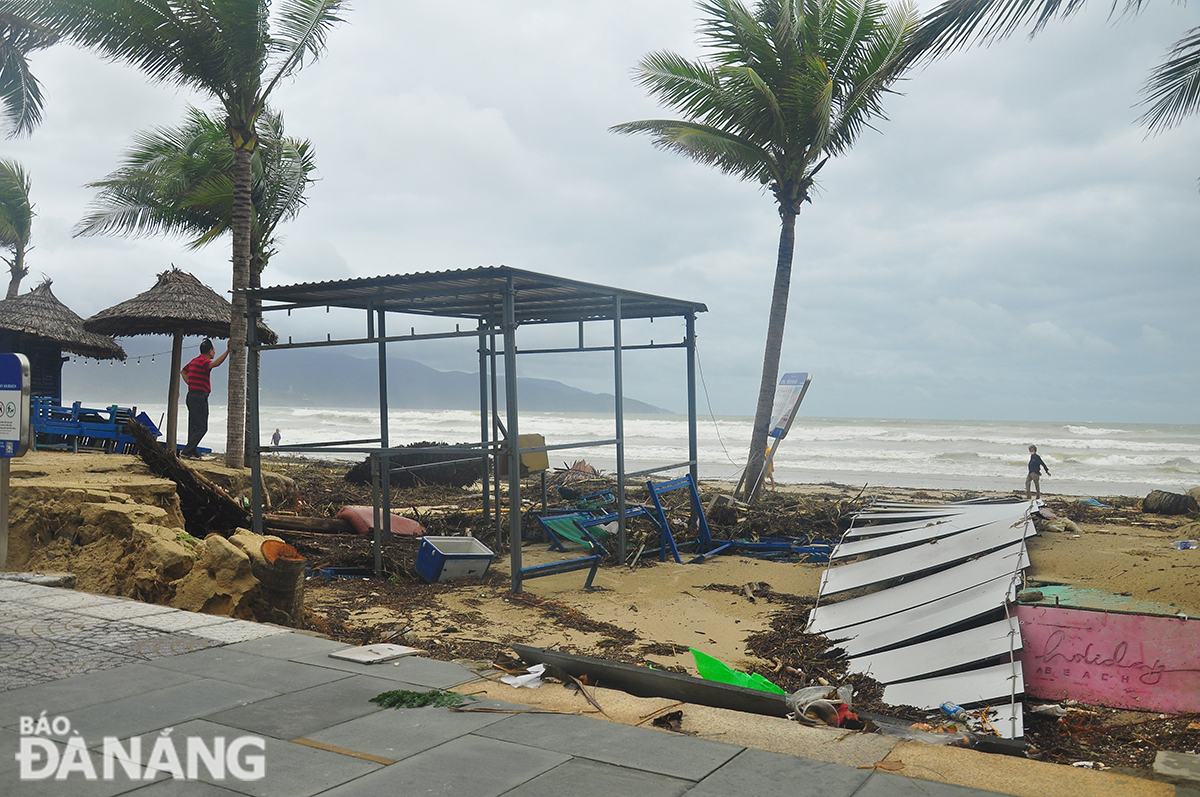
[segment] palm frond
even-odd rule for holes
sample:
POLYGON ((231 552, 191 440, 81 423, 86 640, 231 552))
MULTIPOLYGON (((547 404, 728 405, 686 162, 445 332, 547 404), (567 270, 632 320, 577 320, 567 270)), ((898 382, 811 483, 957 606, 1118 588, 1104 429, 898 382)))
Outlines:
POLYGON ((283 0, 280 10, 275 20, 275 33, 269 37, 270 51, 276 62, 276 66, 262 94, 264 102, 278 82, 285 77, 293 73, 308 61, 318 59, 325 50, 328 34, 334 26, 344 21, 339 14, 343 7, 347 5, 346 0, 283 0))
POLYGON ((26 248, 29 242, 32 226, 32 220, 35 215, 33 206, 30 201, 31 178, 18 162, 8 159, 0 159, 0 245, 15 252, 26 248))
POLYGON ((30 71, 27 56, 34 51, 48 47, 55 43, 58 37, 51 31, 41 26, 6 13, 0 13, 0 103, 4 114, 13 125, 8 137, 12 138, 29 134, 41 121, 44 102, 40 84, 30 71))
POLYGON ((1187 116, 1200 111, 1200 27, 1192 29, 1172 47, 1165 61, 1154 70, 1142 90, 1144 97, 1141 103, 1150 107, 1139 121, 1147 125, 1152 132, 1158 132, 1177 125, 1187 116))

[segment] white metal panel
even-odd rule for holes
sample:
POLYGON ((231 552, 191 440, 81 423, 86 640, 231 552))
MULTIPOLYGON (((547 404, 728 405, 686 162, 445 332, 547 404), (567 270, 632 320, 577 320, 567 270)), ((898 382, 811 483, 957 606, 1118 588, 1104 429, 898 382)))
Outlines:
POLYGON ((1019 521, 1014 525, 997 524, 966 532, 938 541, 933 541, 910 548, 865 560, 830 568, 823 575, 819 594, 825 596, 855 589, 931 569, 956 563, 1036 534, 1032 522, 1019 521))
POLYGON ((1008 518, 996 521, 980 523, 970 520, 960 519, 950 522, 931 524, 918 529, 840 543, 831 554, 832 559, 843 559, 873 553, 880 553, 925 543, 933 539, 943 539, 963 532, 994 527, 997 532, 1001 531, 1000 526, 1010 526, 1012 521, 1008 518))
POLYGON ((1020 650, 1021 638, 1015 619, 1007 618, 989 624, 880 653, 862 656, 849 660, 849 671, 866 674, 885 684, 916 678, 932 673, 963 666, 1020 650))
POLYGON ((970 620, 1002 606, 1006 600, 1015 597, 1015 579, 1013 573, 1006 573, 999 577, 957 593, 944 596, 921 606, 844 628, 829 634, 832 639, 839 640, 835 644, 852 656, 858 656, 970 620))
POLYGON ((1017 661, 962 673, 893 684, 885 687, 883 697, 884 701, 892 705, 909 705, 924 709, 938 708, 942 702, 948 701, 961 705, 1008 702, 1013 691, 1019 697, 1025 692, 1021 662, 1017 661))
POLYGON ((895 587, 848 600, 818 606, 811 612, 807 630, 813 633, 823 633, 828 635, 837 630, 885 617, 926 604, 1003 576, 1011 575, 1028 566, 1028 558, 1023 541, 1018 541, 998 550, 932 575, 910 581, 895 587))
POLYGON ((991 707, 996 712, 995 716, 988 720, 1002 738, 1016 738, 1024 736, 1023 721, 1023 702, 999 704, 991 707))
MULTIPOLYGON (((935 524, 958 524, 963 530, 1007 517, 1017 518, 1025 515, 1025 504, 1003 504, 974 507, 969 507, 965 511, 936 518, 856 527, 849 530, 843 537, 847 540, 915 530, 935 524)), ((855 523, 875 520, 872 516, 859 514, 855 519, 855 523)))

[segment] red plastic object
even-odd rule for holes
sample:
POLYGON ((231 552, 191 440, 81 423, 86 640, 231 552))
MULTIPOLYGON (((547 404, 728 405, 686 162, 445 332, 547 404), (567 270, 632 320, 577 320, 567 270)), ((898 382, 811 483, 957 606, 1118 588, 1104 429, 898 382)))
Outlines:
MULTIPOLYGON (((369 506, 344 506, 335 517, 347 520, 359 534, 371 534, 374 530, 374 508, 369 506)), ((409 536, 423 536, 425 530, 423 526, 415 520, 392 513, 391 518, 391 532, 396 535, 409 536)))

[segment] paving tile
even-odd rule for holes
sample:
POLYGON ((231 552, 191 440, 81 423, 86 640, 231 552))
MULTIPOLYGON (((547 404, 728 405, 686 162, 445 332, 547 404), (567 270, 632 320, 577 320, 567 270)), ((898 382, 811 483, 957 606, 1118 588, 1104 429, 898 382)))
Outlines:
POLYGON ((405 795, 450 795, 454 797, 496 797, 569 760, 569 756, 551 751, 475 736, 465 736, 388 766, 324 793, 323 797, 377 797, 384 794, 405 795))
POLYGON ((741 747, 643 728, 637 728, 585 717, 564 715, 516 715, 477 731, 478 735, 520 743, 569 754, 580 757, 695 781, 699 781, 740 753, 741 747))
POLYGON ((858 790, 854 792, 854 797, 983 797, 997 793, 957 785, 917 779, 881 772, 873 772, 858 790))
MULTIPOLYGON (((20 780, 20 765, 15 757, 20 747, 18 734, 4 730, 0 734, 0 792, 9 797, 106 797, 126 793, 138 792, 147 784, 114 779, 104 782, 101 760, 97 757, 90 758, 98 776, 96 781, 88 781, 83 773, 73 772, 62 782, 52 776, 41 780, 20 780)), ((65 746, 56 742, 60 757, 65 746)), ((34 762, 33 767, 36 772, 41 769, 41 765, 34 762)))
POLYGON ((354 676, 344 672, 241 652, 229 647, 216 647, 182 655, 161 658, 153 661, 153 666, 282 693, 302 690, 316 685, 354 676))
MULTIPOLYGON (((241 780, 234 771, 225 770, 223 779, 216 778, 204 764, 198 764, 195 773, 199 781, 256 797, 308 797, 382 768, 381 764, 268 737, 258 736, 266 748, 252 747, 243 750, 238 759, 242 767, 253 773, 255 764, 245 756, 262 756, 262 778, 255 780, 241 780)), ((212 750, 214 737, 224 737, 226 746, 239 737, 253 735, 239 729, 204 720, 197 720, 174 726, 171 735, 183 763, 189 737, 203 740, 207 749, 212 750)), ((143 756, 147 759, 156 732, 142 736, 143 756)))
POLYGON ((322 743, 398 761, 505 719, 506 715, 485 713, 455 712, 447 708, 428 707, 413 709, 386 709, 309 734, 306 738, 322 743))
POLYGON ((61 643, 54 643, 50 655, 22 665, 21 670, 32 675, 43 675, 54 680, 58 680, 93 672, 117 668, 136 663, 141 659, 108 649, 89 649, 61 643))
POLYGON ((27 601, 34 598, 53 596, 62 593, 63 589, 31 584, 0 581, 0 601, 27 601))
POLYGON ((422 686, 428 689, 434 688, 443 689, 477 680, 479 676, 457 664, 416 656, 370 664, 365 664, 329 658, 328 653, 348 646, 341 645, 332 649, 289 657, 289 660, 377 678, 384 678, 422 686))
POLYGON ((194 679, 183 683, 100 703, 63 713, 71 722, 71 733, 79 732, 89 746, 101 744, 103 738, 108 736, 123 738, 144 733, 154 729, 175 725, 275 696, 275 692, 209 679, 194 679))
POLYGON ((613 797, 617 795, 636 795, 640 797, 678 797, 694 784, 690 781, 618 766, 580 759, 573 759, 505 793, 505 797, 562 797, 567 794, 573 797, 613 797))
POLYGON ((7 613, 0 611, 0 632, 23 637, 46 637, 94 627, 104 624, 106 620, 68 612, 62 612, 47 608, 39 610, 34 607, 25 607, 30 611, 26 613, 7 613))
POLYGON ((384 691, 405 688, 417 690, 421 687, 361 676, 351 676, 339 680, 284 694, 247 705, 211 714, 206 719, 248 731, 283 739, 306 738, 323 729, 382 710, 369 700, 384 691))
POLYGON ((197 680, 195 676, 154 667, 144 663, 138 662, 123 667, 74 676, 60 681, 0 694, 0 726, 15 728, 21 715, 35 715, 46 709, 51 716, 70 712, 90 706, 197 680))
POLYGON ((77 608, 96 606, 126 601, 121 598, 71 590, 56 589, 54 595, 36 596, 25 599, 28 604, 52 608, 73 610, 77 608))
POLYGON ((181 632, 176 633, 156 630, 120 621, 113 621, 81 630, 61 633, 47 638, 54 641, 91 649, 109 650, 141 659, 153 659, 186 653, 219 645, 214 640, 206 639, 181 632))
POLYGON ((89 616, 109 620, 121 620, 134 617, 175 612, 180 611, 169 607, 129 600, 118 600, 113 602, 86 606, 72 607, 70 611, 89 616))
POLYGON ((235 620, 231 622, 204 626, 193 629, 188 633, 224 644, 238 643, 268 637, 275 637, 281 635, 291 635, 292 631, 276 626, 247 621, 235 620))
POLYGON ((732 794, 751 794, 758 797, 859 797, 858 789, 866 782, 871 773, 846 766, 756 750, 747 749, 688 791, 688 797, 727 797, 732 794))
POLYGON ((147 628, 164 631, 189 631, 205 626, 237 622, 231 618, 180 610, 171 612, 161 613, 125 618, 124 622, 147 628))
POLYGON ((50 616, 61 613, 49 607, 39 606, 19 601, 2 601, 0 605, 0 618, 24 618, 50 616))
POLYGON ((169 779, 164 779, 127 793, 131 797, 239 797, 246 793, 200 781, 177 781, 169 779))
POLYGON ((272 658, 290 659, 312 653, 328 652, 345 648, 346 644, 325 638, 296 633, 287 634, 255 639, 230 645, 230 650, 251 653, 272 658))

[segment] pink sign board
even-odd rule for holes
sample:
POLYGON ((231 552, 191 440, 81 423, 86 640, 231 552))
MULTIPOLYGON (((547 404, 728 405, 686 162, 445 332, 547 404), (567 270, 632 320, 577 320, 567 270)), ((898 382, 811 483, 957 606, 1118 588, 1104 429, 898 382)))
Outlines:
POLYGON ((1027 695, 1052 701, 1074 699, 1087 704, 1175 714, 1200 711, 1200 621, 1173 617, 1113 613, 1036 605, 1018 605, 1017 611, 1023 642, 1022 660, 1027 695))

